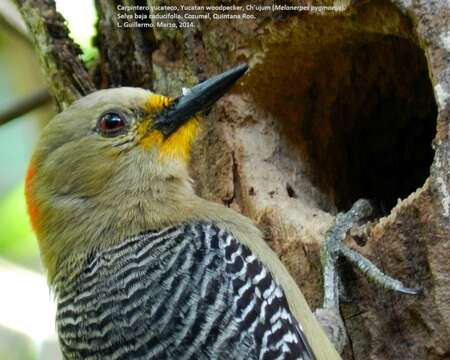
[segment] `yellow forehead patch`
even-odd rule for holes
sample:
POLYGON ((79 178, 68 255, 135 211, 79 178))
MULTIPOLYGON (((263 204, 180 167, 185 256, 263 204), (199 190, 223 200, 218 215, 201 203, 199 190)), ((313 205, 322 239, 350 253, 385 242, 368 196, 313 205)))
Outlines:
MULTIPOLYGON (((182 160, 186 162, 189 161, 191 152, 192 145, 199 131, 199 120, 194 116, 181 126, 167 138, 158 130, 151 130, 140 142, 140 146, 149 149, 155 147, 159 147, 159 155, 161 159, 168 158, 174 158, 182 160)), ((151 95, 146 104, 147 111, 154 113, 161 111, 165 107, 169 106, 172 99, 170 98, 159 95, 151 95)))
POLYGON ((172 100, 172 98, 160 95, 154 94, 150 96, 145 104, 145 106, 146 110, 150 113, 161 111, 163 108, 168 107, 172 100))

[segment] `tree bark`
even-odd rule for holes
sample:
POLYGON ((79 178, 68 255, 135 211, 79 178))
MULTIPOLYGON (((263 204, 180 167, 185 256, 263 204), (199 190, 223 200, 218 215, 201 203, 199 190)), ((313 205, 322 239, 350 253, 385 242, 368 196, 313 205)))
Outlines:
POLYGON ((151 29, 130 28, 127 30, 118 27, 121 23, 118 17, 117 5, 133 5, 133 2, 128 0, 120 1, 96 0, 96 6, 99 16, 99 20, 97 25, 98 33, 95 42, 101 53, 101 60, 99 68, 100 72, 100 77, 97 81, 101 87, 133 86, 147 88, 151 88, 152 84, 152 66, 151 55, 155 45, 155 40, 151 29))
POLYGON ((88 74, 80 57, 81 51, 78 45, 74 43, 70 37, 63 18, 56 10, 55 4, 53 0, 16 0, 17 5, 27 26, 38 54, 44 75, 47 80, 49 91, 55 101, 58 110, 62 110, 79 97, 87 94, 95 90, 94 83, 88 74))
MULTIPOLYGON (((365 235, 358 239, 349 238, 347 242, 389 273, 412 287, 422 287, 423 293, 417 298, 380 291, 344 264, 348 302, 341 308, 351 342, 344 352, 345 359, 447 359, 450 355, 450 261, 448 257, 450 233, 450 105, 449 4, 439 1, 373 0, 348 4, 344 12, 318 12, 253 11, 254 20, 194 20, 195 28, 167 29, 155 26, 151 29, 118 28, 117 5, 145 5, 144 1, 96 1, 99 17, 97 43, 101 53, 96 75, 90 78, 79 59, 79 50, 69 39, 61 17, 55 11, 52 1, 16 0, 31 32, 49 82, 49 89, 61 108, 92 89, 113 86, 141 86, 166 95, 178 96, 182 89, 244 61, 251 67, 244 79, 214 107, 206 122, 203 136, 195 148, 191 171, 199 195, 231 207, 251 217, 265 233, 266 239, 292 273, 313 309, 320 306, 323 293, 319 252, 321 243, 337 212, 348 208, 359 197, 371 197, 380 207, 379 217, 367 227, 365 235)), ((159 1, 149 1, 148 5, 158 5, 159 1)), ((163 4, 181 4, 174 0, 163 4)), ((205 5, 201 0, 190 4, 205 5)))

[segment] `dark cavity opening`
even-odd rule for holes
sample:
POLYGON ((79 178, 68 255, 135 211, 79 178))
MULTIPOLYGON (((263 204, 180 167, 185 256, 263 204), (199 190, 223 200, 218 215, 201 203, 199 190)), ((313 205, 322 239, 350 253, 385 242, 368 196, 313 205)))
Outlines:
MULTIPOLYGON (((414 37, 352 32, 345 34, 346 28, 338 19, 333 26, 341 26, 342 32, 333 39, 333 33, 317 36, 317 29, 311 30, 318 38, 302 44, 302 37, 295 41, 295 33, 291 33, 293 39, 284 46, 272 47, 265 55, 264 63, 254 70, 254 76, 250 81, 250 90, 256 102, 276 118, 289 141, 293 142, 308 166, 309 177, 312 181, 338 210, 347 210, 359 198, 370 198, 386 214, 396 204, 398 199, 403 199, 423 185, 428 176, 433 157, 432 143, 436 129, 437 108, 424 52, 415 42, 414 37)), ((325 24, 313 24, 319 29, 327 29, 325 24)))
POLYGON ((386 213, 397 203, 398 199, 403 199, 423 185, 428 176, 434 153, 432 149, 432 141, 435 135, 437 110, 424 52, 411 42, 393 37, 384 37, 378 41, 362 44, 352 48, 344 49, 343 53, 351 58, 351 64, 344 79, 322 78, 311 84, 308 101, 320 107, 321 99, 317 96, 331 87, 334 91, 334 98, 326 103, 329 107, 328 111, 317 110, 305 116, 310 120, 303 123, 301 131, 310 138, 309 156, 318 182, 323 190, 327 192, 339 210, 346 210, 359 198, 372 199, 386 213))

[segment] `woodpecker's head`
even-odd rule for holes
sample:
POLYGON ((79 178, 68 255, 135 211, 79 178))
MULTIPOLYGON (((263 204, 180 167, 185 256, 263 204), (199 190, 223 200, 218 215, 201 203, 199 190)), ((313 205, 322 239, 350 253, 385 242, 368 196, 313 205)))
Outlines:
POLYGON ((124 238, 152 228, 170 225, 171 219, 175 222, 182 212, 189 212, 189 208, 180 209, 180 204, 189 203, 189 198, 193 193, 187 167, 192 144, 196 137, 199 127, 198 113, 211 107, 243 74, 247 68, 244 64, 195 86, 176 99, 171 99, 140 88, 118 88, 98 91, 78 100, 48 123, 42 134, 32 158, 26 181, 26 195, 30 217, 39 241, 42 257, 51 277, 59 263, 80 253, 84 253, 116 243, 124 238))

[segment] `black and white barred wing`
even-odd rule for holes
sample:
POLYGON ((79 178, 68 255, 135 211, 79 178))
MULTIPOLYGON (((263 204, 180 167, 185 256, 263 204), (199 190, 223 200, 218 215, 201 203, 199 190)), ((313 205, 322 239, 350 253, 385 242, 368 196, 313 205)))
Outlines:
POLYGON ((231 282, 232 298, 232 308, 242 337, 250 337, 254 344, 257 358, 262 360, 281 359, 297 359, 312 360, 314 357, 300 325, 291 313, 285 296, 282 289, 273 278, 271 274, 250 250, 231 235, 211 225, 204 225, 203 230, 211 247, 213 253, 217 248, 225 261, 225 272, 227 279, 231 282))
POLYGON ((238 242, 235 238, 211 223, 194 223, 143 234, 127 240, 117 247, 98 253, 89 259, 83 272, 72 281, 66 280, 64 288, 58 290, 58 305, 57 320, 61 349, 66 359, 113 359, 231 360, 314 360, 313 356, 299 325, 292 315, 282 290, 262 264, 249 249, 238 242))

